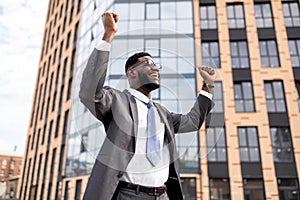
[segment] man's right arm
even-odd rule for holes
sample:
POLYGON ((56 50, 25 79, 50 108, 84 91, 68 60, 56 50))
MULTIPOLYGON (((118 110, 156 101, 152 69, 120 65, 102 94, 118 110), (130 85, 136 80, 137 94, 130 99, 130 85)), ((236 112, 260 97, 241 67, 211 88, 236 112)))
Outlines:
POLYGON ((118 20, 116 13, 107 13, 102 14, 102 19, 105 30, 103 36, 102 47, 94 49, 88 60, 87 65, 83 73, 81 82, 80 86, 79 97, 81 101, 91 112, 95 116, 101 120, 104 114, 110 110, 110 108, 112 97, 111 91, 103 88, 106 76, 109 59, 109 50, 110 44, 117 30, 116 24, 118 20))

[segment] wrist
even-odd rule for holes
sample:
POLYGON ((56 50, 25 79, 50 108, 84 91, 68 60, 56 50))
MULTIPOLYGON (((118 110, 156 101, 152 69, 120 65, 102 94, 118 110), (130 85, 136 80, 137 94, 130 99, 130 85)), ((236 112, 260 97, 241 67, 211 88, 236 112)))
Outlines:
POLYGON ((207 92, 212 93, 212 91, 214 87, 213 82, 207 83, 204 81, 202 86, 202 90, 206 91, 207 92))
POLYGON ((103 40, 109 43, 111 43, 115 35, 115 32, 111 32, 113 31, 109 32, 104 32, 102 39, 103 40))

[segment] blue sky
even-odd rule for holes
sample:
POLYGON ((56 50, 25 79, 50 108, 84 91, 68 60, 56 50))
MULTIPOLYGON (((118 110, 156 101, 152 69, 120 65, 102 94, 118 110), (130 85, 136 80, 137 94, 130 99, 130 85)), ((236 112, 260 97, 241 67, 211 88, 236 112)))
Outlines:
POLYGON ((48 3, 48 0, 0 0, 0 59, 1 63, 0 70, 0 153, 8 152, 13 150, 15 145, 17 146, 17 152, 22 155, 24 151, 32 103, 40 53, 42 43, 44 27, 48 3))

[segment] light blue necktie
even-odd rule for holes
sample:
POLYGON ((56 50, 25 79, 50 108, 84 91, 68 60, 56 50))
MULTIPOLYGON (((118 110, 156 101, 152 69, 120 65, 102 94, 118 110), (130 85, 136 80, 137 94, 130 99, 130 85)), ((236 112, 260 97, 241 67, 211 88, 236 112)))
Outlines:
POLYGON ((151 100, 146 104, 148 108, 147 122, 148 121, 147 135, 147 139, 146 150, 147 158, 152 165, 155 166, 158 164, 161 158, 160 151, 160 141, 158 136, 156 132, 157 132, 156 128, 155 119, 155 109, 151 100))

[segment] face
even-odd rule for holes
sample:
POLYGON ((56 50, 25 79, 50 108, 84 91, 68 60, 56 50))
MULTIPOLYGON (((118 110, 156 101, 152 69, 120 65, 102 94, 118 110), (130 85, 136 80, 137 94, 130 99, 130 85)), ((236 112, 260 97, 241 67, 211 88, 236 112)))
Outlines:
POLYGON ((150 92, 155 89, 159 88, 159 84, 160 72, 159 66, 154 65, 154 63, 153 59, 149 56, 143 56, 145 57, 140 57, 138 60, 140 61, 135 65, 133 66, 132 70, 136 70, 137 75, 136 78, 137 79, 136 84, 136 88, 142 88, 150 92))

